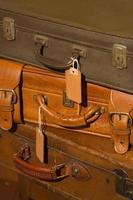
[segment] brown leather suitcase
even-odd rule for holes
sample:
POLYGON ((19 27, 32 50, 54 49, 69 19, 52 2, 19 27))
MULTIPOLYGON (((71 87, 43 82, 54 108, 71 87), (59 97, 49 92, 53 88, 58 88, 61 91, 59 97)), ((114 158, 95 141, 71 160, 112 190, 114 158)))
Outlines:
POLYGON ((10 191, 11 187, 14 190, 10 193, 10 199, 14 200, 16 194, 16 200, 21 200, 35 199, 33 200, 44 199, 64 199, 62 200, 70 199, 74 200, 81 199, 86 200, 91 199, 95 200, 110 199, 121 200, 132 199, 132 155, 130 151, 124 156, 117 155, 112 151, 112 144, 107 139, 103 139, 102 144, 98 140, 94 139, 91 135, 79 134, 78 139, 76 134, 70 135, 68 131, 61 131, 61 129, 47 128, 48 154, 48 160, 42 165, 35 156, 35 128, 27 123, 27 125, 18 126, 17 132, 15 134, 3 132, 1 131, 0 147, 1 163, 0 162, 1 175, 0 179, 3 187, 0 190, 0 192, 3 198, 8 197, 9 199, 9 193, 5 193, 4 191, 10 191), (36 171, 36 167, 41 168, 50 168, 63 164, 67 165, 68 163, 73 166, 72 173, 63 178, 57 180, 49 181, 40 180, 36 171), (15 157, 17 152, 27 147, 27 143, 30 147, 31 155, 32 159, 25 161, 19 165, 19 170, 17 169, 18 165, 18 160, 16 166, 14 163, 14 155, 15 157), (31 168, 28 174, 23 167, 25 162, 28 163, 27 169, 31 168), (8 149, 4 148, 8 145, 8 149), (106 191, 102 189, 106 187, 106 191), (13 191, 16 191, 15 195, 13 191), (82 145, 81 142, 81 137, 82 139, 82 145))
MULTIPOLYGON (((132 200, 132 183, 125 172, 125 170, 132 173, 130 166, 124 166, 127 161, 132 163, 132 155, 128 154, 129 158, 121 158, 115 155, 110 151, 109 151, 111 144, 108 145, 108 152, 104 153, 105 149, 104 146, 107 141, 103 141, 103 146, 97 142, 97 147, 101 147, 100 151, 92 147, 94 145, 80 145, 74 138, 66 137, 67 133, 62 134, 58 129, 47 130, 49 145, 49 154, 48 159, 50 166, 55 165, 55 157, 56 159, 56 164, 60 164, 63 162, 67 163, 71 161, 73 163, 74 167, 78 166, 82 166, 85 171, 82 175, 82 179, 80 173, 81 167, 77 173, 77 168, 74 168, 73 174, 69 176, 64 179, 53 182, 48 182, 37 180, 37 177, 33 178, 17 170, 13 162, 13 154, 16 153, 18 148, 24 147, 25 143, 29 145, 31 149, 33 166, 38 164, 39 167, 43 167, 34 156, 35 155, 33 139, 35 139, 35 133, 33 127, 28 125, 28 126, 19 127, 18 131, 14 135, 10 133, 1 132, 2 136, 1 135, 0 146, 1 150, 0 153, 1 157, 0 170, 0 174, 1 186, 0 193, 3 198, 14 200, 16 197, 16 200, 21 199, 36 199, 34 200, 43 199, 73 199, 71 200, 80 199, 84 199, 86 200, 91 199, 98 200, 107 199, 126 200, 128 196, 132 200), (8 145, 8 150, 4 147, 8 145), (7 190, 11 193, 6 193, 7 190), (106 187, 105 191, 102 190, 106 187), (13 190, 10 192, 11 188, 13 190), (28 136, 30 139, 29 141, 28 136)), ((95 142, 90 138, 89 138, 91 142, 95 142)), ((43 166, 44 168, 46 164, 45 163, 43 166)), ((84 136, 84 140, 87 140, 84 136)))
MULTIPOLYGON (((12 131, 17 127, 15 134, 6 133, 6 136, 12 137, 14 142, 18 138, 20 144, 9 142, 14 151, 10 154, 11 166, 15 166, 19 169, 18 173, 26 174, 43 185, 44 184, 63 195, 62 198, 81 199, 91 199, 95 200, 106 199, 133 199, 133 192, 132 153, 132 103, 133 99, 132 95, 89 83, 83 82, 85 92, 83 96, 84 100, 79 110, 79 106, 75 103, 67 98, 65 94, 66 89, 64 76, 51 72, 11 61, 0 59, 1 77, 1 91, 0 106, 1 128, 12 131), (39 125, 43 127, 45 139, 44 159, 45 164, 40 164, 35 158, 35 127, 39 127, 39 125), (43 113, 42 121, 39 121, 39 111, 40 105, 43 113), (29 159, 31 155, 32 154, 34 164, 30 164, 29 159), (15 123, 22 123, 26 124, 15 127, 15 123), (101 192, 101 188, 106 188, 105 192, 101 192), (15 146, 19 146, 16 150, 15 146), (15 152, 16 154, 12 156, 15 152)), ((8 162, 5 158, 4 147, 2 154, 3 159, 1 163, 8 162)), ((5 134, 1 138, 1 142, 4 140, 5 134)), ((13 167, 15 171, 17 170, 13 167)))

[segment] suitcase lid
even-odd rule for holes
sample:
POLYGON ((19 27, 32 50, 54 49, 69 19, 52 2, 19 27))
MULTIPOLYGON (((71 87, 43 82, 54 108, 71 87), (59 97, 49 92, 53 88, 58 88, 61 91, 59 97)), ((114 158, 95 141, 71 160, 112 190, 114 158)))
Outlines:
POLYGON ((133 33, 132 20, 133 14, 132 10, 133 2, 128 0, 129 1, 121 0, 113 0, 109 1, 103 0, 99 1, 99 0, 88 1, 86 0, 82 1, 78 0, 74 1, 68 0, 60 0, 56 1, 52 0, 41 0, 35 1, 29 0, 25 1, 21 0, 22 1, 11 0, 13 1, 7 0, 0 0, 0 8, 13 11, 22 14, 34 16, 41 18, 43 18, 54 21, 67 24, 69 25, 91 30, 119 36, 126 37, 132 37, 133 33))

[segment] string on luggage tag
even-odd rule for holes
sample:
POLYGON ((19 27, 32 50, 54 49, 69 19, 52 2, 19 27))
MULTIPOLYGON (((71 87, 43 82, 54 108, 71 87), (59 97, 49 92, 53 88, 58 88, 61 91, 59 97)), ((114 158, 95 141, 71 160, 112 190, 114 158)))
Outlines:
POLYGON ((44 115, 42 118, 43 108, 43 102, 39 107, 38 115, 38 119, 39 131, 40 133, 44 133, 45 128, 44 121, 44 115))
MULTIPOLYGON (((44 107, 43 103, 39 106, 38 111, 38 128, 36 130, 36 154, 39 160, 43 163, 45 158, 45 127, 46 123, 45 122, 45 126, 44 124, 43 105, 44 107)), ((46 122, 46 120, 44 121, 46 122)))

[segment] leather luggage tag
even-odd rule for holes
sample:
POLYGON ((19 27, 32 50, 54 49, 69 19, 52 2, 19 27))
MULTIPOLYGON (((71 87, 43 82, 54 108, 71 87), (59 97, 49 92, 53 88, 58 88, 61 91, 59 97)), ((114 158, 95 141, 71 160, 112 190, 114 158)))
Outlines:
POLYGON ((39 121, 38 119, 39 123, 39 127, 36 128, 36 155, 40 161, 41 162, 43 163, 44 161, 44 152, 45 154, 44 150, 45 150, 44 146, 45 142, 44 139, 45 137, 44 132, 44 128, 42 124, 42 118, 41 120, 42 116, 41 118, 42 113, 42 109, 40 105, 39 110, 39 121))
POLYGON ((81 73, 79 69, 79 63, 77 59, 73 59, 72 63, 72 67, 68 70, 67 69, 65 73, 66 83, 66 94, 69 99, 79 104, 83 103, 82 102, 82 90, 81 77, 81 73))

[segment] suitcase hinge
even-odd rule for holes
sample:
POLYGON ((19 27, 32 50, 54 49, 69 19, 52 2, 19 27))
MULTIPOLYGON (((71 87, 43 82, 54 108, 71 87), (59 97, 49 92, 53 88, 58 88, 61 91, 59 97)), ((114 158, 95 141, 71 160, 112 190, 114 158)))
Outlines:
POLYGON ((15 23, 14 19, 13 19, 9 17, 4 17, 3 20, 3 34, 5 38, 5 39, 10 41, 15 40, 15 34, 16 32, 15 27, 15 23))
POLYGON ((113 66, 119 69, 122 69, 127 68, 127 47, 123 45, 119 44, 114 44, 113 47, 113 58, 112 62, 113 66))
POLYGON ((72 54, 74 58, 76 54, 77 56, 78 54, 78 57, 86 58, 87 56, 87 48, 83 47, 79 45, 73 45, 73 50, 72 54))
POLYGON ((127 173, 126 174, 123 170, 119 169, 117 169, 113 172, 115 172, 116 180, 116 192, 121 195, 128 198, 129 200, 133 200, 133 181, 129 179, 127 173))

